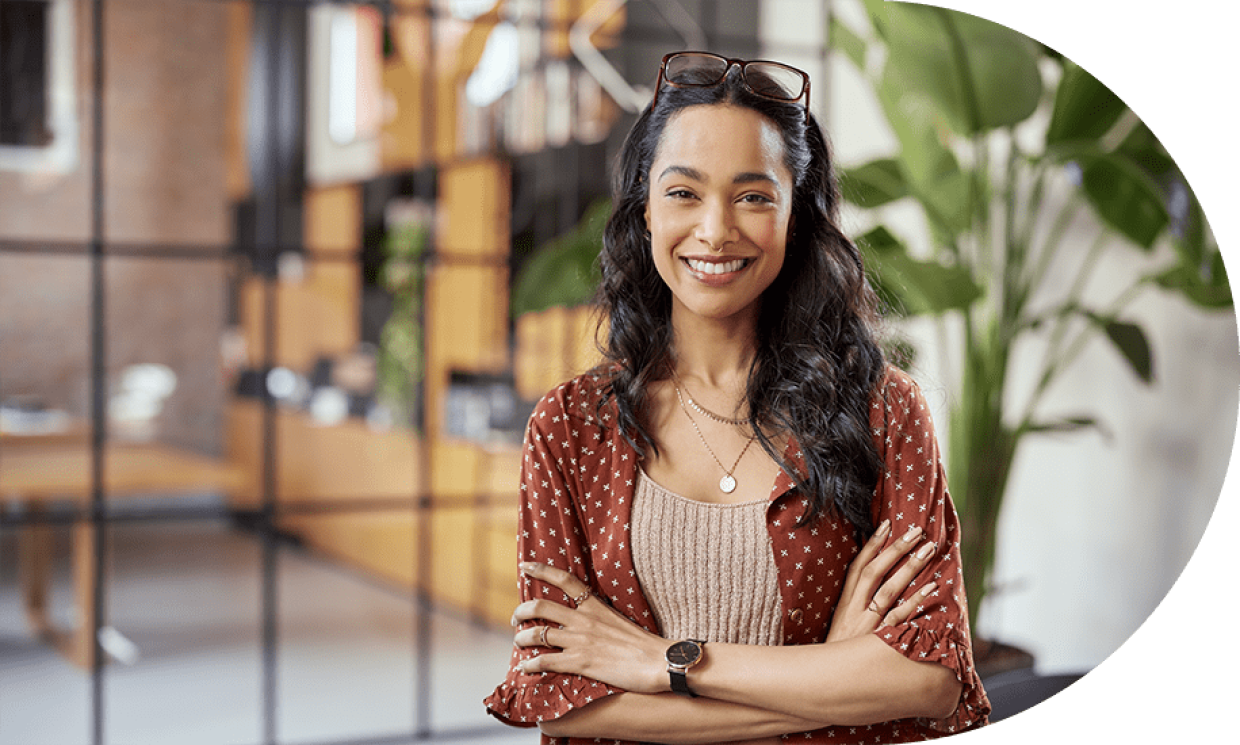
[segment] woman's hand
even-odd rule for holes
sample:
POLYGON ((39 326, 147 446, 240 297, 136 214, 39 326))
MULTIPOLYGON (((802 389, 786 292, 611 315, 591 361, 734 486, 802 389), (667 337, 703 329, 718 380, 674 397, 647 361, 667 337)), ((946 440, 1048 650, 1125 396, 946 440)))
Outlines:
MULTIPOLYGON (((521 666, 526 673, 555 672, 581 675, 636 693, 658 693, 670 690, 665 654, 669 644, 667 640, 650 633, 612 609, 600 599, 591 594, 574 609, 549 600, 530 600, 519 605, 514 613, 513 624, 537 620, 551 623, 530 626, 515 633, 514 642, 519 647, 547 646, 554 649, 524 661, 521 666)), ((540 563, 522 563, 519 568, 525 575, 556 587, 571 597, 580 597, 589 589, 582 581, 566 571, 540 563)))
MULTIPOLYGON (((911 601, 895 605, 896 600, 909 586, 934 555, 937 546, 927 541, 896 571, 887 577, 893 566, 917 545, 922 534, 921 528, 914 527, 882 549, 890 531, 890 521, 884 521, 866 543, 850 565, 842 592, 834 613, 826 641, 834 642, 868 634, 884 625, 896 625, 907 621, 916 610, 917 602, 911 601)), ((930 582, 922 588, 917 597, 926 597, 936 589, 936 582, 930 582)))

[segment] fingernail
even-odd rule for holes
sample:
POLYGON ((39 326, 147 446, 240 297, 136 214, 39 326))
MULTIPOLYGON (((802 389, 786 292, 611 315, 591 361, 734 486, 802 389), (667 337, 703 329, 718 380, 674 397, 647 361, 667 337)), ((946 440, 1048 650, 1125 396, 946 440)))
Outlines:
POLYGON ((937 586, 936 582, 932 582, 925 586, 921 592, 922 597, 927 596, 935 590, 937 586))
POLYGON ((515 616, 515 615, 511 617, 510 621, 510 625, 514 627, 516 627, 518 622, 515 616))
POLYGON ((519 570, 523 573, 529 574, 534 568, 535 564, 531 562, 521 562, 518 566, 519 570))
POLYGON ((916 555, 918 559, 926 559, 933 553, 936 547, 934 543, 928 543, 919 550, 916 555))
POLYGON ((912 542, 921 532, 921 528, 917 526, 914 526, 909 528, 909 529, 903 537, 903 540, 907 542, 912 542))
POLYGON ((884 520, 878 527, 876 531, 876 536, 882 537, 886 535, 889 530, 890 526, 890 520, 884 520))

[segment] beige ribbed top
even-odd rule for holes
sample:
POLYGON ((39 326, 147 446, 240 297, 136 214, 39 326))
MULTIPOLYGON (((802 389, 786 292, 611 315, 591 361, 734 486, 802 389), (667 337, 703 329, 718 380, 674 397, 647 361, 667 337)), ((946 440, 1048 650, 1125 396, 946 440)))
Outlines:
POLYGON ((781 644, 781 606, 777 573, 766 523, 767 500, 735 504, 712 504, 689 499, 666 490, 639 470, 632 511, 631 544, 636 576, 666 639, 678 640, 689 638, 728 643, 775 645, 781 644))

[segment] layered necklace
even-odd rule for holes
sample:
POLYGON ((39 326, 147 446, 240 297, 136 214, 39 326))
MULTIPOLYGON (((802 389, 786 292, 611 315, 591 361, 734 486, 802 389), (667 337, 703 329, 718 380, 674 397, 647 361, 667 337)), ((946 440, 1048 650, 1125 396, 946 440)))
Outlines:
POLYGON ((683 395, 678 379, 673 375, 673 383, 679 404, 705 448, 724 473, 718 484, 721 491, 730 495, 737 488, 737 481, 733 474, 742 458, 757 437, 756 432, 751 435, 730 469, 725 468, 707 441, 685 403, 686 395, 694 410, 707 417, 721 423, 736 426, 747 423, 746 419, 734 419, 720 416, 700 406, 686 391, 683 395))

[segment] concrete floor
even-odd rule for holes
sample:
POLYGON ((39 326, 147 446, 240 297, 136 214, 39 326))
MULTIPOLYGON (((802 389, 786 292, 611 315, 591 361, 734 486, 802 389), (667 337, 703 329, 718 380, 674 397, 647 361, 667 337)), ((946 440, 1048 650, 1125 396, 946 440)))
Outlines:
MULTIPOLYGON (((137 646, 141 657, 131 665, 112 662, 106 667, 103 700, 106 745, 244 745, 263 743, 261 633, 261 547, 257 537, 219 522, 163 522, 150 524, 120 524, 111 530, 107 621, 137 646)), ((415 716, 415 617, 410 596, 296 549, 281 548, 278 561, 278 640, 275 717, 277 743, 312 744, 364 741, 411 742, 415 716)), ((91 734, 91 682, 89 674, 74 668, 28 633, 17 592, 14 530, 0 530, 0 745, 90 745, 91 734)), ((485 714, 481 701, 504 674, 512 641, 508 633, 478 628, 450 610, 432 615, 431 729, 443 741, 528 745, 539 742, 535 731, 503 727, 485 714)), ((67 563, 58 568, 52 612, 63 625, 73 621, 67 563)))

